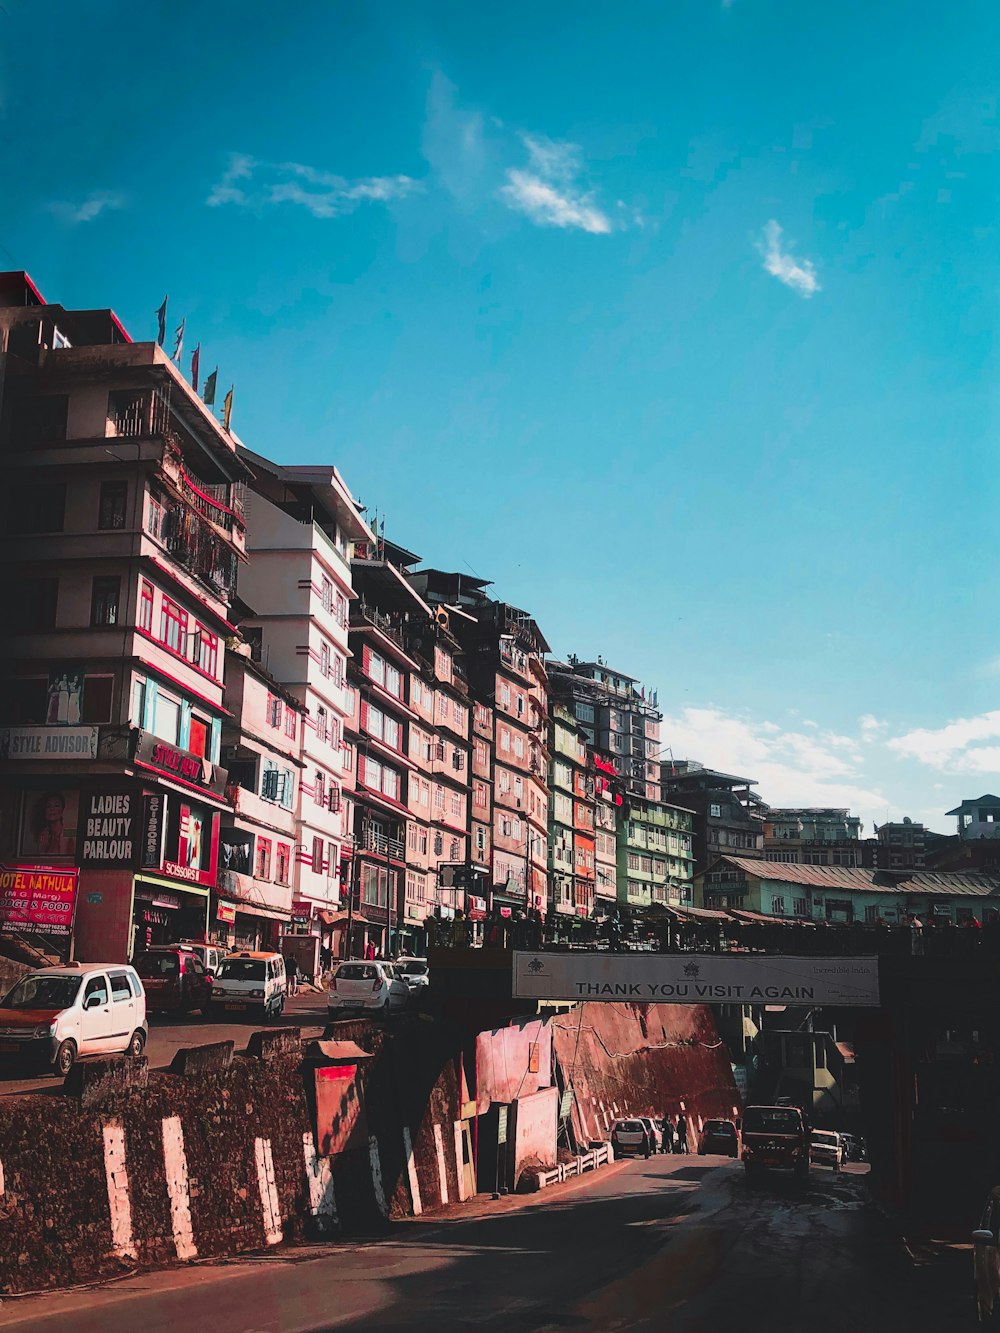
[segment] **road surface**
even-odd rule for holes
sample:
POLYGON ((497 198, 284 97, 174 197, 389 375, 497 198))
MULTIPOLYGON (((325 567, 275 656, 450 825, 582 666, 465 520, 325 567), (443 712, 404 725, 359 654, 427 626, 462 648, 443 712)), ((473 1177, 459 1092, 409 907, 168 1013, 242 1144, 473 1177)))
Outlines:
MULTIPOLYGON (((259 1016, 238 1017, 236 1021, 218 1022, 196 1016, 181 1019, 154 1015, 149 1018, 149 1039, 145 1050, 152 1068, 167 1068, 179 1048, 234 1039, 237 1051, 244 1050, 250 1032, 268 1027, 259 1016)), ((278 1025, 300 1025, 304 1038, 320 1035, 328 1019, 324 994, 304 991, 287 999, 283 1016, 278 1025)), ((20 1072, 0 1066, 0 1095, 36 1091, 60 1094, 63 1081, 49 1073, 39 1077, 24 1078, 20 1072)))
POLYGON ((274 1251, 255 1257, 140 1275, 96 1290, 5 1301, 0 1309, 0 1326, 22 1333, 175 1333, 180 1329, 211 1329, 213 1333, 301 1333, 332 1329, 422 1330, 472 1326, 512 1333, 540 1330, 655 1330, 670 1333, 952 1333, 969 1329, 974 1318, 968 1283, 915 1271, 900 1243, 867 1200, 864 1177, 856 1166, 838 1175, 814 1167, 808 1186, 782 1179, 750 1189, 738 1165, 723 1159, 690 1156, 629 1160, 526 1199, 477 1200, 442 1217, 393 1224, 385 1239, 274 1251))

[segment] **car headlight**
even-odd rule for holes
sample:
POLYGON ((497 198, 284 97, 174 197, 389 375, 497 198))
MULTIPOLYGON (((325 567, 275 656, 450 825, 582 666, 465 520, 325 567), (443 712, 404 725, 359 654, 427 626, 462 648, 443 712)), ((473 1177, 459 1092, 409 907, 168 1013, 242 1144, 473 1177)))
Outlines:
POLYGON ((38 1039, 44 1038, 52 1035, 55 1029, 55 1022, 49 1022, 51 1023, 38 1025, 32 1034, 33 1038, 38 1039))
POLYGON ((265 993, 263 989, 255 989, 250 991, 250 998, 263 998, 265 993))

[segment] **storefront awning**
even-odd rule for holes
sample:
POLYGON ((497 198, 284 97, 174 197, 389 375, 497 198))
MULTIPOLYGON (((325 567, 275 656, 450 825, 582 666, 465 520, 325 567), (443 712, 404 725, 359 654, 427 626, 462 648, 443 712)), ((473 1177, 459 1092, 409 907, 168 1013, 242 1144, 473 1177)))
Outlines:
POLYGON ((346 923, 349 917, 350 913, 345 910, 335 911, 321 910, 316 913, 316 918, 322 924, 326 926, 333 926, 346 923))
POLYGON ((290 912, 242 900, 225 899, 225 901, 234 907, 237 915, 247 915, 285 922, 289 922, 291 918, 290 912))
POLYGON ((146 874, 136 875, 135 884, 135 895, 140 896, 144 889, 149 890, 161 889, 173 894, 179 893, 196 895, 205 898, 209 897, 210 889, 190 882, 164 878, 146 874))

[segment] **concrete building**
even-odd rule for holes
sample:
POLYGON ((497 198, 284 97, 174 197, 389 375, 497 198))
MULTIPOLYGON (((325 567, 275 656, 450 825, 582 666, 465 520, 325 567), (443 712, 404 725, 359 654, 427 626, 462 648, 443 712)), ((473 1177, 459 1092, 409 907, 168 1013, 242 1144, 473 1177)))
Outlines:
POLYGON ((225 701, 230 715, 223 720, 222 752, 229 776, 226 794, 234 809, 223 814, 220 836, 216 923, 218 940, 235 948, 277 948, 281 934, 291 930, 297 831, 297 798, 304 762, 300 756, 306 714, 304 705, 251 657, 250 645, 242 642, 226 654, 225 701))
POLYGON ((617 872, 617 812, 623 798, 617 787, 617 774, 611 762, 601 759, 588 746, 588 761, 594 784, 595 873, 594 894, 594 916, 600 918, 610 916, 613 912, 618 899, 617 872))
POLYGON ((696 907, 733 910, 771 917, 844 923, 859 922, 874 925, 881 919, 890 925, 901 924, 909 914, 962 924, 972 918, 982 921, 1000 919, 1000 873, 913 872, 907 875, 863 868, 768 862, 750 858, 722 857, 695 879, 694 894, 696 907))
POLYGON ((629 792, 654 800, 660 798, 660 726, 662 715, 658 708, 655 690, 647 692, 636 679, 612 668, 601 657, 595 662, 582 662, 572 655, 567 661, 549 661, 547 666, 552 694, 569 704, 577 720, 586 732, 588 742, 598 754, 613 764, 629 792))
POLYGON ((595 775, 590 764, 585 732, 565 703, 552 700, 550 722, 549 883, 547 911, 550 924, 566 929, 567 921, 588 919, 594 915, 596 862, 595 857, 595 775))
POLYGON ((864 861, 860 839, 862 828, 861 820, 851 815, 849 810, 840 808, 771 808, 765 814, 763 849, 765 860, 782 863, 860 867, 864 861))
MULTIPOLYGON (((354 854, 351 790, 354 778, 346 762, 353 756, 344 734, 353 703, 347 680, 349 606, 354 598, 350 559, 352 543, 372 537, 336 467, 281 466, 243 448, 239 452, 254 473, 247 507, 249 564, 241 573, 240 596, 252 610, 240 627, 254 657, 303 708, 300 754, 303 764, 296 786, 292 911, 296 928, 321 937, 323 947, 336 952, 342 938, 347 881, 354 854)), ((276 716, 284 712, 283 702, 277 696, 273 706, 276 716)))
POLYGON ((963 800, 959 806, 947 812, 947 816, 956 816, 958 837, 964 842, 1000 838, 1000 798, 990 794, 985 794, 979 798, 963 800))
POLYGON ((632 908, 647 908, 655 906, 686 906, 692 903, 692 813, 683 807, 634 796, 626 796, 619 810, 618 830, 617 878, 619 903, 632 908))
POLYGON ((433 606, 448 611, 452 630, 465 652, 471 701, 492 709, 493 732, 492 759, 491 903, 505 913, 530 910, 545 913, 548 897, 548 682, 544 659, 549 647, 532 617, 524 611, 486 595, 487 581, 438 570, 419 570, 409 576, 418 593, 433 606))
POLYGON ((927 864, 926 850, 927 832, 923 824, 905 818, 900 822, 894 822, 876 826, 872 860, 871 864, 881 870, 911 871, 924 869, 927 864))
POLYGON ((24 922, 39 954, 65 954, 69 936, 64 912, 76 893, 75 950, 80 959, 123 960, 145 944, 214 935, 219 828, 228 776, 220 763, 228 609, 245 549, 243 487, 249 471, 227 433, 156 344, 133 342, 111 310, 72 311, 46 302, 24 272, 0 274, 0 456, 7 513, 0 553, 10 613, 1 653, 0 855, 8 872, 27 884, 41 866, 57 871, 59 912, 24 922))
POLYGON ((677 799, 693 812, 692 838, 695 874, 700 873, 720 855, 763 856, 764 826, 767 808, 753 789, 757 781, 711 769, 691 760, 667 760, 661 764, 661 782, 664 796, 677 799))

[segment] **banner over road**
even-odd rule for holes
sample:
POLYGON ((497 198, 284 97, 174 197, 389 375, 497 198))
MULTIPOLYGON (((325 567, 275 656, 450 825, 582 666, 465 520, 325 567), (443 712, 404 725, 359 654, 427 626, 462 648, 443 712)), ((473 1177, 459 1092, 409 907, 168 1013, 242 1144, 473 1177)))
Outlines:
POLYGON ((770 1004, 876 1007, 880 1004, 877 957, 792 957, 773 955, 684 954, 635 953, 631 954, 514 952, 513 995, 518 998, 572 1001, 770 1004))

